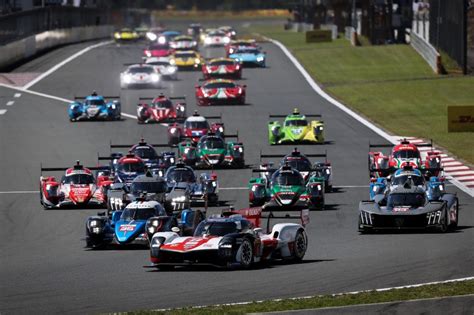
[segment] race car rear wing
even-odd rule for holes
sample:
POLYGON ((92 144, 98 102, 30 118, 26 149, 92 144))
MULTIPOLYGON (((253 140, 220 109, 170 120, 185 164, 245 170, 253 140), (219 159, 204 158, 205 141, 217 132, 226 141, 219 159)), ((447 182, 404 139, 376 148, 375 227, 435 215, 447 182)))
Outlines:
POLYGON ((261 220, 266 218, 267 222, 266 227, 268 234, 271 230, 271 219, 285 219, 289 220, 291 219, 296 220, 300 220, 303 227, 309 224, 310 220, 309 211, 308 209, 299 210, 299 215, 291 215, 287 213, 284 215, 276 215, 271 211, 266 210, 262 207, 254 207, 252 208, 247 208, 236 210, 231 208, 222 210, 221 213, 222 216, 227 217, 237 214, 237 215, 241 215, 255 225, 255 227, 261 227, 261 220), (267 211, 268 215, 261 215, 267 211))
MULTIPOLYGON (((262 158, 283 158, 291 155, 291 153, 287 154, 262 154, 262 151, 260 151, 260 160, 262 160, 262 158)), ((325 162, 327 162, 327 151, 326 149, 325 153, 313 154, 309 154, 301 153, 302 156, 319 158, 320 157, 325 159, 325 162)), ((292 152, 297 152, 297 148, 294 148, 296 149, 292 152)))
MULTIPOLYGON (((87 96, 74 96, 74 100, 84 100, 88 97, 91 96, 91 95, 87 96)), ((105 96, 99 95, 101 96, 105 99, 120 99, 120 96, 105 96)))
MULTIPOLYGON (((176 96, 172 97, 168 97, 168 99, 173 100, 186 100, 186 96, 176 96)), ((139 101, 150 100, 152 100, 156 98, 157 97, 139 97, 139 101)))
MULTIPOLYGON (((432 139, 430 139, 430 143, 417 143, 409 142, 408 140, 404 139, 400 139, 400 143, 399 144, 406 144, 410 143, 418 147, 429 147, 433 148, 433 143, 432 139)), ((396 144, 373 144, 369 142, 369 148, 393 148, 396 144)))
POLYGON ((43 167, 42 163, 40 163, 40 171, 41 175, 45 172, 56 172, 65 171, 68 169, 72 168, 77 169, 81 169, 86 168, 92 171, 99 170, 108 170, 108 167, 102 166, 95 166, 91 167, 87 166, 83 166, 79 161, 76 161, 76 164, 68 167, 43 167))
MULTIPOLYGON (((285 118, 291 114, 289 114, 283 115, 279 114, 269 114, 269 118, 285 118)), ((316 118, 320 118, 323 116, 320 114, 304 114, 305 117, 316 118)))

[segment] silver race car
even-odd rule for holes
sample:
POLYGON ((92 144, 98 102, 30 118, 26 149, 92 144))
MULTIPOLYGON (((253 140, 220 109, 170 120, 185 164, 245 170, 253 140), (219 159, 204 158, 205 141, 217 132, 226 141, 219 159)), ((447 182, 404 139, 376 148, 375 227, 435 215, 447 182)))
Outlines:
POLYGON ((135 87, 142 87, 161 88, 161 75, 157 68, 151 65, 143 64, 134 64, 129 66, 126 70, 120 74, 120 84, 122 89, 125 89, 135 87))

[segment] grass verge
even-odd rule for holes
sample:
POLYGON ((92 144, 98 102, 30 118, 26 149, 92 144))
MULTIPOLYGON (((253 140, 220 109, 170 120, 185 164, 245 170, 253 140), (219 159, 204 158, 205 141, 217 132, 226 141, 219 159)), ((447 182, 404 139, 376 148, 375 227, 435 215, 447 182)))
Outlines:
POLYGON ((129 314, 143 315, 148 314, 163 314, 170 315, 193 314, 197 315, 230 314, 235 315, 240 314, 289 310, 307 309, 377 303, 423 299, 462 295, 474 294, 474 280, 428 285, 411 288, 403 288, 384 291, 370 291, 354 294, 324 295, 307 298, 301 298, 265 301, 239 305, 221 305, 193 308, 186 308, 161 311, 140 311, 128 313, 129 314))
POLYGON ((304 33, 297 33, 283 30, 283 26, 279 27, 265 25, 259 26, 255 25, 249 28, 250 32, 258 33, 282 42, 295 56, 318 83, 334 97, 392 133, 401 136, 411 136, 432 139, 438 145, 470 164, 474 165, 474 135, 467 132, 447 133, 447 105, 474 105, 474 77, 457 75, 440 76, 435 74, 423 59, 409 45, 388 45, 353 47, 348 40, 342 38, 329 43, 305 43, 304 33))

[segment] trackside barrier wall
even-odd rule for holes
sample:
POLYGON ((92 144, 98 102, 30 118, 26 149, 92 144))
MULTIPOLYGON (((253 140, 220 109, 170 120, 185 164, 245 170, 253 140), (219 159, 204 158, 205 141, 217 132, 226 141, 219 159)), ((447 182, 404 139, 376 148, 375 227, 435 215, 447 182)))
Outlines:
POLYGON ((411 32, 410 37, 410 44, 425 60, 428 63, 435 73, 441 74, 442 70, 441 61, 441 56, 434 47, 414 32, 411 32))
POLYGON ((356 31, 353 26, 347 26, 349 27, 345 27, 345 37, 346 39, 351 41, 351 45, 354 46, 355 46, 359 45, 358 40, 358 35, 356 31))
POLYGON ((320 27, 321 30, 330 30, 332 33, 332 40, 333 40, 337 39, 338 35, 338 30, 337 25, 333 24, 321 24, 320 27))
POLYGON ((95 26, 77 27, 66 29, 62 29, 47 31, 27 37, 23 39, 0 46, 0 69, 10 66, 43 51, 57 46, 84 41, 110 37, 114 29, 114 27, 110 25, 104 25, 100 26, 95 26))

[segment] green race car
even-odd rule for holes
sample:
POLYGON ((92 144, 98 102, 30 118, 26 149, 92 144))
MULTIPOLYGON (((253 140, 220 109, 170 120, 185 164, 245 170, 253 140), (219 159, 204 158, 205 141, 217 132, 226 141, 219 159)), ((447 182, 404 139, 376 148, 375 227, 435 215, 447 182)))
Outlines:
POLYGON ((252 170, 262 175, 259 177, 251 178, 248 185, 249 191, 249 202, 251 207, 258 206, 263 206, 264 209, 271 210, 285 210, 318 209, 324 209, 324 177, 319 177, 316 173, 308 178, 307 183, 299 171, 293 168, 288 163, 276 170, 272 169, 270 165, 263 165, 258 169, 252 170))
POLYGON ((309 121, 305 118, 312 117, 321 117, 321 115, 302 115, 296 107, 291 115, 269 115, 270 118, 285 118, 282 125, 279 121, 271 121, 268 125, 268 130, 269 142, 271 145, 282 144, 311 143, 320 144, 324 144, 324 122, 319 120, 309 121))
MULTIPOLYGON (((222 167, 241 168, 245 167, 244 154, 244 148, 242 143, 238 142, 224 142, 223 137, 212 134, 201 136, 197 144, 190 139, 182 142, 178 144, 178 156, 188 165, 198 168, 217 168, 222 167)), ((224 137, 234 137, 236 136, 227 135, 224 137)))

